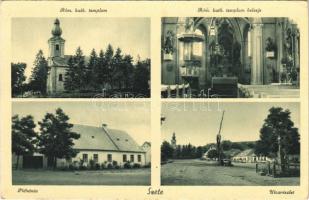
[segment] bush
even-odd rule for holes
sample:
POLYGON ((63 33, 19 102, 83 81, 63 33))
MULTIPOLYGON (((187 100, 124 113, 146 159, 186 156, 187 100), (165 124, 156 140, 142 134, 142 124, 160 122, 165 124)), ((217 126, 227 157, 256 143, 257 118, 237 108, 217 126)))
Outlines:
POLYGON ((108 169, 112 169, 113 167, 114 166, 110 163, 108 163, 107 167, 108 169))
POLYGON ((79 170, 87 170, 87 167, 83 165, 81 165, 80 167, 79 165, 79 170))
POLYGON ((69 167, 67 166, 62 166, 58 168, 62 171, 68 171, 69 169, 69 167))
POLYGON ((129 169, 133 168, 132 167, 130 163, 131 162, 127 162, 124 164, 124 168, 129 169))
POLYGON ((96 163, 95 164, 95 168, 96 170, 100 170, 100 164, 96 163))
POLYGON ((107 167, 106 163, 102 163, 101 165, 101 169, 106 169, 107 167))
POLYGON ((117 165, 113 167, 116 169, 120 169, 120 167, 121 166, 117 165))
POLYGON ((133 166, 133 168, 140 168, 142 166, 140 164, 136 163, 134 163, 133 166))
POLYGON ((150 162, 143 167, 145 168, 150 168, 151 166, 151 162, 150 162))
POLYGON ((116 161, 112 161, 112 165, 115 166, 119 165, 118 164, 118 162, 116 161))
POLYGON ((72 164, 70 164, 68 168, 70 169, 68 170, 74 171, 72 170, 77 170, 78 168, 78 167, 72 164))
POLYGON ((91 159, 89 162, 90 166, 90 169, 93 170, 95 169, 95 161, 91 159))

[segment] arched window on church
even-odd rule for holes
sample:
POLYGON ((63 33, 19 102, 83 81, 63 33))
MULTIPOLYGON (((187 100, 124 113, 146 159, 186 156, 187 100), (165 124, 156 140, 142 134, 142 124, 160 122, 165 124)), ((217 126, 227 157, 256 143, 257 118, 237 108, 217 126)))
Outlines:
POLYGON ((58 82, 59 81, 63 81, 63 77, 62 74, 59 74, 58 82))
POLYGON ((56 51, 59 51, 59 44, 56 44, 55 48, 56 46, 56 51))

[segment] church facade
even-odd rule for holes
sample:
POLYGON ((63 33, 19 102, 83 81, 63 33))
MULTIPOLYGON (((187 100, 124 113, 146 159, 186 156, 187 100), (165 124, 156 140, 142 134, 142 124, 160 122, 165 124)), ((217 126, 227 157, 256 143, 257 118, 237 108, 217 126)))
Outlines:
POLYGON ((180 96, 185 93, 178 90, 185 90, 189 88, 197 91, 205 90, 205 92, 218 89, 216 92, 224 92, 220 96, 235 97, 240 95, 224 90, 224 86, 233 90, 230 86, 235 85, 236 90, 256 92, 255 95, 259 92, 259 97, 263 97, 263 92, 271 96, 276 96, 275 90, 280 93, 282 88, 282 96, 296 97, 300 95, 298 93, 300 78, 300 39, 299 30, 295 22, 287 18, 221 18, 214 17, 210 18, 194 17, 181 18, 174 17, 162 18, 162 41, 161 58, 162 68, 161 73, 162 91, 177 89, 177 95, 180 96))

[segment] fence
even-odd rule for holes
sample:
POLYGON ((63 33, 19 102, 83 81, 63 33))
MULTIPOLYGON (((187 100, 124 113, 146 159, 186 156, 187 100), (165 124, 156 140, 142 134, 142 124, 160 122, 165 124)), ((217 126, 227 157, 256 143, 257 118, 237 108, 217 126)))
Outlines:
POLYGON ((256 163, 256 173, 258 173, 261 175, 266 175, 274 177, 282 177, 295 176, 299 177, 300 175, 300 164, 298 163, 290 163, 283 165, 277 164, 279 163, 273 163, 268 162, 264 163, 256 163))

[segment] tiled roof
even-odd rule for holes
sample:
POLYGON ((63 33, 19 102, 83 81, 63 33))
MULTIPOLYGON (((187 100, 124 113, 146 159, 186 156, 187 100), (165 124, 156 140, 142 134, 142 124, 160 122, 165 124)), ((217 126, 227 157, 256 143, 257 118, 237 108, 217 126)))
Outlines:
POLYGON ((252 156, 256 156, 253 149, 247 149, 243 151, 234 156, 235 157, 243 157, 252 156))
POLYGON ((106 128, 81 125, 77 125, 75 124, 71 130, 81 135, 78 140, 74 140, 74 148, 78 149, 93 150, 100 150, 121 151, 144 152, 142 148, 135 142, 133 138, 124 131, 106 128))
POLYGON ((107 129, 107 131, 111 138, 119 149, 119 150, 124 151, 143 151, 143 149, 134 141, 132 137, 125 132, 120 130, 112 129, 107 129))

